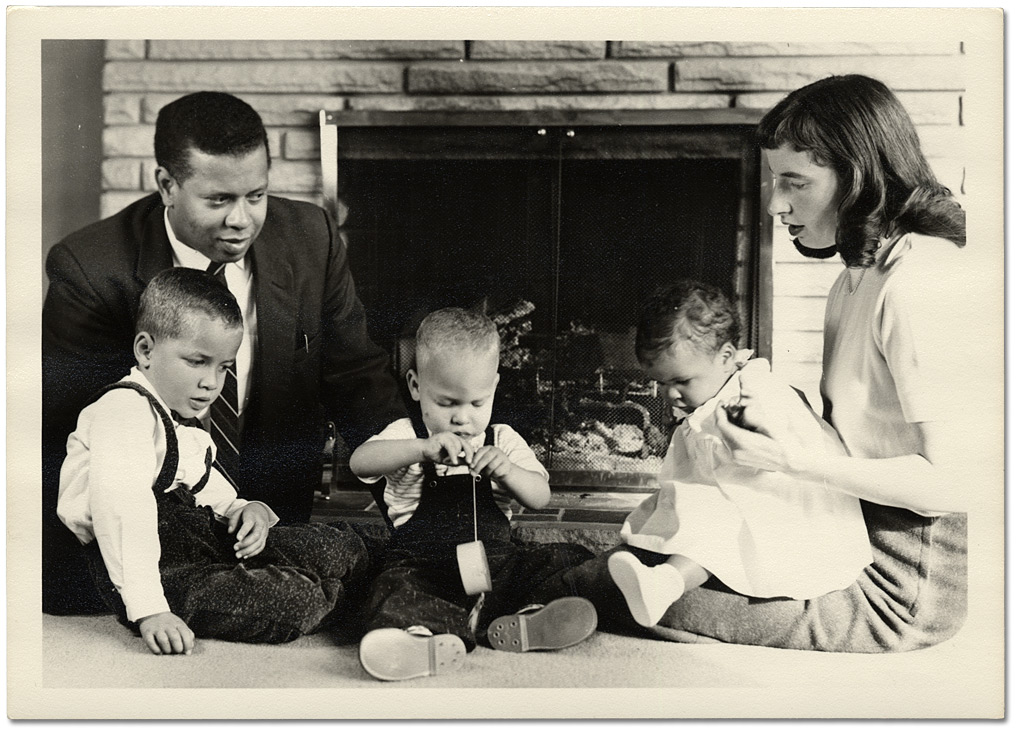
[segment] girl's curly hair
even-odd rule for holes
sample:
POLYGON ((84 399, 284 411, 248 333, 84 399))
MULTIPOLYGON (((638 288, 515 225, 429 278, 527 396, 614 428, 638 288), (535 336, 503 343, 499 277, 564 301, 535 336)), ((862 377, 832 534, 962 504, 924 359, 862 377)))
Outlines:
POLYGON ((738 347, 741 333, 741 321, 735 302, 719 288, 710 284, 685 279, 657 287, 638 307, 635 353, 641 364, 650 364, 679 341, 690 341, 706 354, 713 354, 728 342, 738 347))

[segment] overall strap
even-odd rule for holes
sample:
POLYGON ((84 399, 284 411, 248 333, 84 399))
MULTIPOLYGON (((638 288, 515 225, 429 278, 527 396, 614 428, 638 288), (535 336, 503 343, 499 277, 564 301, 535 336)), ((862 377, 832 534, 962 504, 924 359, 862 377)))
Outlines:
POLYGON ((166 450, 163 464, 157 477, 152 486, 153 492, 162 492, 171 486, 176 477, 179 458, 179 453, 175 427, 171 418, 163 408, 153 394, 139 384, 129 381, 122 381, 106 386, 99 390, 87 404, 91 405, 103 395, 111 390, 125 388, 134 390, 146 397, 162 421, 166 437, 166 450))
POLYGON ((191 494, 196 495, 204 488, 210 478, 213 464, 212 453, 212 447, 207 447, 204 461, 205 465, 205 472, 200 481, 191 488, 191 494))
POLYGON ((421 412, 420 407, 416 404, 408 413, 411 422, 417 438, 422 439, 426 439, 430 436, 424 422, 421 412))

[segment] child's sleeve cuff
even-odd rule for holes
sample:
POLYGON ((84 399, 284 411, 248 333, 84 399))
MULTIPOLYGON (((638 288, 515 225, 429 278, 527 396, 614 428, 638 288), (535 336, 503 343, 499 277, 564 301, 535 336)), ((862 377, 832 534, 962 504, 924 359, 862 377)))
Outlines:
POLYGON ((143 618, 160 613, 171 612, 170 608, 164 596, 161 587, 157 590, 145 590, 139 591, 132 595, 121 594, 125 605, 128 620, 135 623, 143 618))

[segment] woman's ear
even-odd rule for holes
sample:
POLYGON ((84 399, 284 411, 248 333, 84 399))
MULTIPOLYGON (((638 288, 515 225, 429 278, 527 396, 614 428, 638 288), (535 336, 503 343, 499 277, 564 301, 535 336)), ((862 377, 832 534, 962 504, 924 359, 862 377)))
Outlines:
POLYGON ((138 333, 135 338, 133 348, 135 359, 141 369, 147 369, 151 364, 151 354, 154 347, 155 340, 149 333, 144 331, 138 333))
POLYGON ((413 400, 420 401, 420 390, 418 376, 416 370, 412 368, 408 370, 406 377, 409 391, 413 400))

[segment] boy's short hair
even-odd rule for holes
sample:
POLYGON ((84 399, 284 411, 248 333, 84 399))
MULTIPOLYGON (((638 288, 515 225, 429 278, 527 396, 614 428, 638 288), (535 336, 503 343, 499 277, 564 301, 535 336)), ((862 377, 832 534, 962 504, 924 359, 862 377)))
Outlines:
POLYGON ((190 163, 190 148, 196 149, 210 155, 244 156, 261 147, 265 150, 268 164, 270 160, 267 134, 260 115, 243 100, 227 93, 203 91, 183 96, 161 108, 157 116, 154 141, 155 156, 158 164, 166 169, 180 182, 187 180, 193 173, 190 163))
POLYGON ((180 337, 197 311, 213 319, 221 319, 229 328, 241 328, 243 324, 241 312, 233 295, 220 281, 200 270, 188 268, 170 268, 159 273, 148 284, 141 295, 138 315, 136 321, 136 333, 147 332, 155 339, 180 337))
POLYGON ((420 366, 423 357, 432 354, 465 350, 480 353, 494 352, 498 356, 500 340, 496 325, 491 319, 479 312, 457 307, 449 307, 432 312, 423 319, 416 333, 415 350, 415 363, 420 366))
POLYGON ((651 363, 680 340, 689 340, 705 352, 713 354, 728 342, 739 347, 741 321, 736 304, 718 287, 691 280, 685 279, 656 288, 639 307, 635 349, 637 359, 644 364, 651 363))

